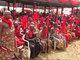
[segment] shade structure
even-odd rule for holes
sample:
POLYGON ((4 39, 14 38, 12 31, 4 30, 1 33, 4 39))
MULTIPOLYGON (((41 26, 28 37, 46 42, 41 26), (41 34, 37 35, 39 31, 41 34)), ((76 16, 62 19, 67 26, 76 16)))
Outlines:
MULTIPOLYGON (((15 0, 17 4, 18 3, 22 3, 32 5, 37 4, 35 5, 43 6, 47 6, 50 7, 48 6, 57 7, 76 7, 80 4, 78 3, 73 3, 72 5, 71 0, 15 0), (63 3, 62 4, 62 2, 63 2, 63 3)), ((11 3, 13 3, 14 0, 3 0, 11 3)))
POLYGON ((63 3, 67 3, 69 1, 67 0, 58 0, 63 3))

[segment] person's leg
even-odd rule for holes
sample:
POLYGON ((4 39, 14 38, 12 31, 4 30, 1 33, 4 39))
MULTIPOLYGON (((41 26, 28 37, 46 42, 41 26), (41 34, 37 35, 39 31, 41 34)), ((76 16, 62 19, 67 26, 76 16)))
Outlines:
POLYGON ((48 40, 48 51, 49 53, 52 47, 52 41, 50 40, 48 40))
POLYGON ((47 46, 46 41, 41 41, 42 47, 43 47, 42 52, 44 52, 44 54, 47 50, 47 46))
POLYGON ((60 40, 56 38, 56 47, 59 48, 60 48, 60 40))
POLYGON ((42 45, 40 43, 36 43, 35 46, 36 56, 39 56, 37 55, 41 52, 42 48, 42 45))
POLYGON ((31 56, 29 57, 34 58, 35 56, 35 51, 36 53, 35 48, 35 44, 31 42, 30 41, 30 45, 31 55, 30 53, 31 56))
POLYGON ((57 46, 56 43, 56 39, 54 39, 54 49, 55 51, 57 46))

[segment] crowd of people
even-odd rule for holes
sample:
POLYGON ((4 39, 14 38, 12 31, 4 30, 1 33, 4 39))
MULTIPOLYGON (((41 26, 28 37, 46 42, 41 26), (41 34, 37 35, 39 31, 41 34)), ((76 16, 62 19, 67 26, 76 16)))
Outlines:
POLYGON ((68 47, 68 43, 74 40, 75 39, 79 39, 80 37, 80 17, 78 15, 74 14, 68 15, 69 16, 55 14, 51 13, 42 13, 34 12, 34 14, 29 12, 25 13, 21 12, 22 13, 17 13, 13 16, 11 16, 11 12, 9 11, 5 11, 3 14, 3 16, 1 16, 0 21, 0 57, 1 55, 0 59, 3 60, 8 60, 14 58, 14 56, 18 58, 18 60, 20 60, 21 57, 22 60, 22 53, 23 53, 21 49, 19 49, 17 48, 23 45, 22 49, 23 48, 26 48, 24 47, 29 45, 28 44, 27 42, 23 40, 23 35, 24 37, 24 39, 28 41, 29 41, 30 53, 30 58, 34 58, 38 56, 41 53, 39 52, 43 53, 50 52, 53 47, 55 49, 53 50, 60 49, 64 50, 68 47), (20 57, 18 57, 19 54, 20 57))

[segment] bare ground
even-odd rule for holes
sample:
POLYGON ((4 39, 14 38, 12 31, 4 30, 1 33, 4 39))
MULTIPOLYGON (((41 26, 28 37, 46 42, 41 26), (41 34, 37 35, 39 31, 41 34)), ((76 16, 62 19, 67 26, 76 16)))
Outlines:
POLYGON ((80 40, 76 40, 72 41, 71 43, 69 43, 67 48, 65 49, 67 50, 62 51, 64 50, 58 50, 54 51, 53 48, 50 53, 42 53, 37 57, 33 59, 24 59, 27 60, 80 60, 80 40))

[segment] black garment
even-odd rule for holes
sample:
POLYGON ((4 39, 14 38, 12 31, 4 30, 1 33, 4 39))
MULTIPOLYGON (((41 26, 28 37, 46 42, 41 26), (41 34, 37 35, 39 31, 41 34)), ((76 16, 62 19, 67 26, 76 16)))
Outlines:
MULTIPOLYGON (((40 42, 29 42, 30 49, 31 51, 31 55, 30 53, 31 57, 30 55, 31 58, 35 58, 40 52, 42 49, 42 44, 41 46, 40 42)), ((32 38, 29 39, 32 39, 36 37, 36 35, 34 34, 33 33, 32 38)), ((26 44, 27 46, 27 43, 26 44)))

